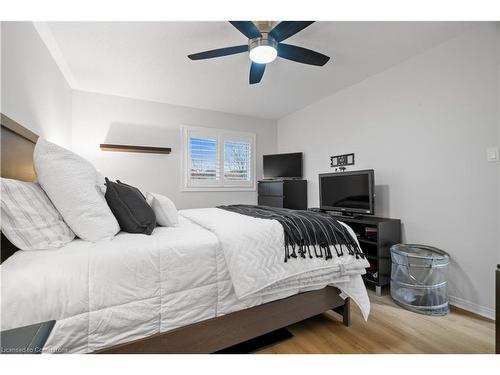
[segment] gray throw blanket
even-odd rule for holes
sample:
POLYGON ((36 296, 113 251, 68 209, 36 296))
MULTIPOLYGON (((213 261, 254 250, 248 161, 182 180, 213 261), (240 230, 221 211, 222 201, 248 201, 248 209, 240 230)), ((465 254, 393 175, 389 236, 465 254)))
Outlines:
POLYGON ((288 259, 297 257, 306 258, 306 253, 309 258, 313 258, 312 249, 315 257, 320 258, 324 257, 326 261, 332 258, 330 246, 334 248, 338 257, 343 256, 344 252, 341 245, 344 245, 349 255, 353 255, 357 258, 365 258, 355 239, 350 235, 346 228, 330 215, 325 213, 310 211, 285 209, 265 206, 243 205, 229 205, 225 206, 218 206, 218 208, 237 213, 263 219, 273 219, 278 221, 282 226, 284 231, 285 249, 285 263, 288 259))

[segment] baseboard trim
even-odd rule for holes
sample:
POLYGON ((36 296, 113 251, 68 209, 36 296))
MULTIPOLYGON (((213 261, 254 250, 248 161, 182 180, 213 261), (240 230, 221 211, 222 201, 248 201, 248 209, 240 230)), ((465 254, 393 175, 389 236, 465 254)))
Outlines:
POLYGON ((495 321, 495 309, 490 308, 476 304, 458 297, 453 296, 449 296, 449 301, 450 305, 452 305, 462 309, 484 317, 495 321))

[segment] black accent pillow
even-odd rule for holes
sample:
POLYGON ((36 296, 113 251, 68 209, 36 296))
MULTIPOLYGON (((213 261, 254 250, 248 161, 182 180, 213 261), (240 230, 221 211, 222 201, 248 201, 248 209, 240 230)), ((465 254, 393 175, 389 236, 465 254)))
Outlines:
POLYGON ((119 180, 116 180, 117 183, 128 187, 135 190, 138 194, 144 198, 145 201, 146 199, 146 198, 139 189, 130 185, 124 183, 119 180))
POLYGON ((141 233, 149 235, 152 233, 156 225, 156 217, 152 208, 150 207, 142 193, 137 188, 120 182, 116 183, 111 181, 106 177, 106 189, 105 198, 112 212, 116 218, 122 230, 131 233, 141 233))

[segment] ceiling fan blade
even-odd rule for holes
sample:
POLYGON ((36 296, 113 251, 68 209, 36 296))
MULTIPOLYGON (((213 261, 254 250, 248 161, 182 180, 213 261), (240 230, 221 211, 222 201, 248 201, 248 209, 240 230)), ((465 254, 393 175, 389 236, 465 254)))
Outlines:
POLYGON ((260 82, 264 73, 266 65, 264 64, 260 64, 253 62, 252 61, 250 70, 249 83, 251 84, 255 84, 260 82))
POLYGON ((316 21, 282 21, 271 30, 270 34, 278 43, 294 35, 304 29, 316 21))
POLYGON ((229 22, 249 39, 261 37, 262 36, 259 30, 256 26, 252 21, 229 21, 229 22))
POLYGON ((239 46, 228 47, 217 49, 211 50, 193 54, 187 56, 192 60, 197 60, 206 59, 224 56, 236 54, 248 51, 248 45, 241 45, 239 46))
POLYGON ((329 61, 330 57, 314 51, 301 47, 280 43, 278 45, 277 52, 280 57, 297 62, 311 65, 322 66, 326 64, 329 61))

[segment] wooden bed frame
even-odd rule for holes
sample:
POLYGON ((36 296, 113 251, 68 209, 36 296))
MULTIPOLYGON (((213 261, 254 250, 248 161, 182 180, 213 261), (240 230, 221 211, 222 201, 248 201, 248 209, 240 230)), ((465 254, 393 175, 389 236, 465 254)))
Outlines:
MULTIPOLYGON (((350 326, 350 298, 344 299, 340 296, 340 290, 334 287, 327 287, 322 289, 298 294, 290 297, 203 321, 154 335, 101 350, 96 353, 212 353, 290 325, 327 311, 332 310, 341 315, 344 325, 350 326)), ((34 172, 32 155, 35 144, 38 138, 36 134, 1 113, 1 176, 26 181, 34 181, 36 177, 34 172)), ((2 234, 2 254, 9 256, 17 250, 2 234)))

